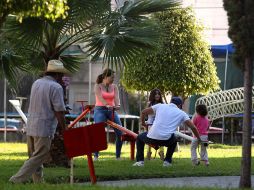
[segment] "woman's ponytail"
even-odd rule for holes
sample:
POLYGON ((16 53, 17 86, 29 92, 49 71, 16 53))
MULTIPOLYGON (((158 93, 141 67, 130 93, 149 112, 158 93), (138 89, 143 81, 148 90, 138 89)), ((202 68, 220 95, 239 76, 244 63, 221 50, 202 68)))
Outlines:
POLYGON ((103 74, 99 74, 101 75, 98 75, 96 82, 98 84, 102 83, 103 79, 103 74))

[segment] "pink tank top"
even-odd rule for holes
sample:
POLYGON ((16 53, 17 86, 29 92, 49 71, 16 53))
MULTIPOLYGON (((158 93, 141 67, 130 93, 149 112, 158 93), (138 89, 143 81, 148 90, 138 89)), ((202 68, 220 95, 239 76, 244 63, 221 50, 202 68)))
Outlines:
POLYGON ((197 128, 198 131, 200 135, 207 135, 208 133, 209 121, 207 117, 208 116, 203 117, 197 114, 196 115, 193 119, 193 122, 197 128))
MULTIPOLYGON (((101 93, 101 94, 103 98, 107 103, 107 104, 111 106, 115 106, 114 97, 115 99, 115 90, 114 85, 112 85, 113 89, 112 92, 109 92, 102 90, 103 89, 99 86, 101 93)), ((105 106, 99 99, 96 95, 96 101, 95 106, 105 106)))

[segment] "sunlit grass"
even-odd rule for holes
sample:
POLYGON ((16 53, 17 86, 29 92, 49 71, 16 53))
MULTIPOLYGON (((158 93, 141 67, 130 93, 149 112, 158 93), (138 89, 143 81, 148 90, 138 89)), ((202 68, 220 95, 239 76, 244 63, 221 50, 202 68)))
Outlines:
POLYGON ((0 143, 0 152, 3 153, 22 153, 27 150, 26 144, 24 143, 0 143))
MULTIPOLYGON (((98 181, 109 180, 131 179, 144 178, 181 177, 188 176, 186 177, 195 176, 212 176, 235 175, 240 175, 241 159, 241 146, 232 146, 216 144, 209 145, 208 150, 210 165, 208 168, 202 164, 196 168, 192 166, 190 158, 190 145, 180 145, 179 151, 174 153, 173 160, 173 166, 169 168, 162 167, 162 162, 159 158, 158 153, 156 158, 149 161, 145 159, 145 167, 140 168, 132 167, 132 165, 135 161, 130 160, 130 148, 129 144, 124 144, 122 151, 122 160, 115 160, 115 145, 109 143, 108 149, 100 152, 99 161, 94 162, 95 171, 98 181)), ((23 163, 27 158, 27 148, 25 143, 0 143, 0 186, 8 181, 9 177, 16 173, 23 163)), ((46 183, 55 184, 69 183, 70 168, 56 167, 54 168, 45 168, 44 170, 46 183)), ((86 156, 83 156, 74 158, 74 182, 90 182, 90 176, 86 156)), ((34 189, 30 185, 28 189, 34 189)), ((155 150, 153 150, 153 158, 154 156, 155 150)), ((254 175, 254 170, 252 167, 252 172, 254 175)), ((38 185, 38 189, 43 189, 38 185)), ((165 147, 163 151, 167 151, 165 147)), ((46 189, 52 189, 51 187, 46 189)))
POLYGON ((28 158, 27 153, 27 147, 25 143, 0 143, 0 160, 24 160, 28 158))
MULTIPOLYGON (((224 145, 214 144, 208 146, 208 152, 209 158, 224 158, 237 157, 241 157, 242 151, 241 146, 232 146, 224 145)), ((183 158, 190 158, 190 146, 188 145, 189 146, 180 145, 179 151, 174 154, 174 157, 183 158)), ((198 151, 200 151, 199 149, 198 151)))
MULTIPOLYGON (((10 160, 8 159, 17 160, 22 160, 27 159, 27 147, 25 143, 0 143, 0 153, 1 151, 0 158, 2 160, 10 160)), ((213 144, 214 145, 209 145, 208 150, 209 158, 224 158, 237 157, 241 157, 242 151, 241 146, 231 146, 227 145, 213 144)), ((115 147, 113 144, 109 144, 108 149, 100 152, 100 160, 108 160, 115 159, 115 147)), ((178 151, 174 153, 174 157, 177 158, 190 158, 190 146, 188 145, 180 145, 178 151)), ((129 158, 130 154, 130 148, 129 144, 123 144, 122 153, 122 158, 129 158)), ((156 156, 155 155, 155 150, 152 149, 153 154, 152 157, 156 156)), ((164 153, 166 150, 166 148, 164 148, 164 153)), ((251 152, 254 153, 254 151, 251 152)), ((158 158, 158 153, 157 156, 158 158)), ((81 157, 76 157, 79 158, 81 157)))

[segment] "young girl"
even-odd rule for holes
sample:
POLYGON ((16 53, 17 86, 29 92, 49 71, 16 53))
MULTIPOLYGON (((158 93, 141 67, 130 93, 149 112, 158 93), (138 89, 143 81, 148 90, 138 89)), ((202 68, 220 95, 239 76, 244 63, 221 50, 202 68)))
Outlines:
MULTIPOLYGON (((153 89, 150 93, 149 97, 149 101, 147 105, 147 107, 150 107, 154 105, 159 103, 163 103, 161 93, 159 89, 153 89)), ((148 119, 147 119, 146 123, 148 127, 148 131, 149 130, 153 123, 155 118, 155 115, 148 115, 148 119)), ((149 160, 151 159, 152 151, 151 153, 151 148, 152 147, 148 146, 147 155, 147 159, 149 160)), ((160 157, 163 161, 164 159, 164 151, 163 147, 160 147, 159 152, 160 157)))
MULTIPOLYGON (((196 113, 193 118, 193 122, 197 128, 198 131, 200 135, 201 140, 204 141, 208 141, 208 140, 209 120, 207 116, 208 113, 206 105, 197 105, 196 108, 196 113)), ((191 146, 191 158, 193 165, 199 165, 200 163, 199 159, 198 161, 197 152, 198 142, 196 139, 192 141, 191 146)), ((204 162, 207 167, 209 164, 206 144, 202 143, 201 144, 201 148, 200 157, 201 161, 205 161, 204 162)), ((194 137, 195 139, 195 136, 194 137)))

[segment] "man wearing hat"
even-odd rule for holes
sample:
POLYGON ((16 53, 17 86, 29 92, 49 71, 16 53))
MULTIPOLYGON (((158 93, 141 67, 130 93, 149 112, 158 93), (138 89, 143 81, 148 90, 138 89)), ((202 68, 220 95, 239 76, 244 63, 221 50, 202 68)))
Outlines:
POLYGON ((179 126, 183 123, 190 128, 200 142, 199 133, 187 114, 182 110, 182 102, 181 98, 177 97, 173 97, 170 104, 157 104, 148 108, 144 109, 141 114, 141 121, 143 126, 146 126, 145 121, 145 116, 151 114, 155 114, 155 118, 154 122, 152 126, 148 132, 144 132, 138 135, 136 142, 137 147, 136 160, 137 162, 132 165, 135 166, 144 166, 144 147, 145 143, 157 146, 164 146, 168 147, 167 149, 166 156, 164 159, 163 166, 172 166, 172 158, 177 142, 174 134, 178 126, 179 126))
POLYGON ((25 161, 23 165, 17 173, 9 179, 10 182, 15 183, 21 183, 25 182, 32 176, 34 183, 38 183, 43 181, 43 163, 47 157, 50 149, 51 143, 53 137, 58 123, 63 131, 65 127, 65 121, 64 116, 65 108, 63 90, 62 86, 59 84, 61 81, 64 74, 69 72, 64 67, 62 62, 58 60, 50 60, 48 63, 47 69, 44 76, 33 83, 31 91, 30 101, 28 113, 28 120, 26 130, 28 151, 29 159, 25 161))

